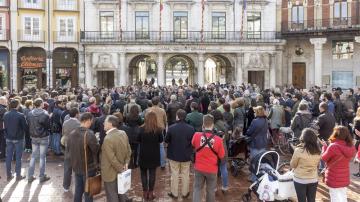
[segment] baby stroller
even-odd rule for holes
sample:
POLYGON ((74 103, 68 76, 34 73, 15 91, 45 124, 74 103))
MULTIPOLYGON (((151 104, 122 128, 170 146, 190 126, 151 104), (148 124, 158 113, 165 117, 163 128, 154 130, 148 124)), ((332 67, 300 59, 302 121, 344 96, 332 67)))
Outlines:
POLYGON ((242 168, 247 164, 246 161, 248 158, 248 153, 247 144, 245 140, 244 136, 243 136, 239 138, 232 138, 229 143, 229 150, 228 157, 230 164, 230 170, 232 174, 234 177, 238 176, 239 173, 242 168), (242 158, 236 157, 243 152, 245 157, 244 159, 242 158))
POLYGON ((251 163, 249 168, 250 172, 256 176, 257 180, 251 184, 249 188, 247 193, 242 196, 242 200, 245 202, 251 202, 251 194, 254 193, 259 200, 266 201, 291 201, 287 198, 294 196, 295 192, 293 185, 293 178, 291 172, 280 175, 277 170, 279 166, 280 156, 276 151, 265 151, 260 153, 251 159, 251 163))

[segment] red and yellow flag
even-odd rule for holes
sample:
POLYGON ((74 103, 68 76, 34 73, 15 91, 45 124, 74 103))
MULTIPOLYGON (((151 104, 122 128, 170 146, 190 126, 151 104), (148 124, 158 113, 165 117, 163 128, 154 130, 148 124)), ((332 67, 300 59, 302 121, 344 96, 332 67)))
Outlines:
POLYGON ((163 9, 163 0, 160 0, 160 11, 164 10, 163 9))

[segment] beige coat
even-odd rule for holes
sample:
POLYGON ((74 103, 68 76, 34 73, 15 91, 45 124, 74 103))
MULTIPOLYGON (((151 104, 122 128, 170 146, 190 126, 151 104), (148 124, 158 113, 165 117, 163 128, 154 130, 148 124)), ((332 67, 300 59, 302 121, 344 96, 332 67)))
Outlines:
POLYGON ((117 174, 123 171, 125 164, 129 164, 131 153, 131 149, 129 143, 128 138, 125 132, 117 129, 113 129, 110 133, 105 136, 103 144, 101 150, 101 172, 102 178, 104 182, 112 182, 116 180, 117 174))
POLYGON ((153 111, 156 114, 158 125, 160 128, 165 129, 167 124, 167 116, 165 110, 156 105, 152 107, 147 110, 146 113, 151 112, 149 111, 153 111))
POLYGON ((313 179, 318 177, 318 166, 321 158, 320 154, 318 155, 312 155, 306 151, 302 148, 299 147, 295 149, 294 153, 290 162, 290 166, 294 169, 294 175, 296 178, 305 179, 313 179))

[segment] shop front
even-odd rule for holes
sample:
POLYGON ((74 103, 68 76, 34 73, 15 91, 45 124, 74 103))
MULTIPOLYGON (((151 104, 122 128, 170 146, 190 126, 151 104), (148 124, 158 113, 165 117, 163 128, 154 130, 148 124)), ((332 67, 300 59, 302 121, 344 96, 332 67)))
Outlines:
POLYGON ((77 86, 78 82, 78 54, 76 50, 72 48, 58 48, 54 50, 53 55, 53 86, 57 88, 73 88, 77 86))
POLYGON ((36 47, 24 47, 19 50, 17 55, 18 65, 18 83, 19 89, 28 88, 28 89, 33 88, 46 88, 46 53, 44 49, 36 47))
POLYGON ((10 61, 9 57, 10 57, 8 49, 4 47, 0 47, 0 88, 3 89, 4 87, 9 88, 10 78, 9 80, 10 70, 9 66, 10 66, 9 60, 10 61))

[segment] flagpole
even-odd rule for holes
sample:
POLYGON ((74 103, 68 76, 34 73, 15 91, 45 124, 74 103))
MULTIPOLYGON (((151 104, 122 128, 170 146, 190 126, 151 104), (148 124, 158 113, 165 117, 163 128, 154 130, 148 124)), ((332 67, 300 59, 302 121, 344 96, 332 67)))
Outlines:
POLYGON ((119 25, 120 37, 120 41, 122 41, 122 9, 121 0, 119 0, 119 25))
POLYGON ((204 30, 204 14, 205 4, 205 0, 202 0, 202 15, 201 30, 201 42, 205 41, 204 40, 204 32, 203 34, 204 30))
POLYGON ((246 2, 247 4, 246 0, 243 0, 242 11, 242 16, 241 25, 240 40, 244 39, 243 38, 244 21, 245 17, 243 16, 245 16, 246 2))
POLYGON ((161 38, 162 26, 162 14, 163 6, 162 2, 163 4, 162 0, 160 0, 160 15, 159 30, 159 39, 161 42, 161 38))

